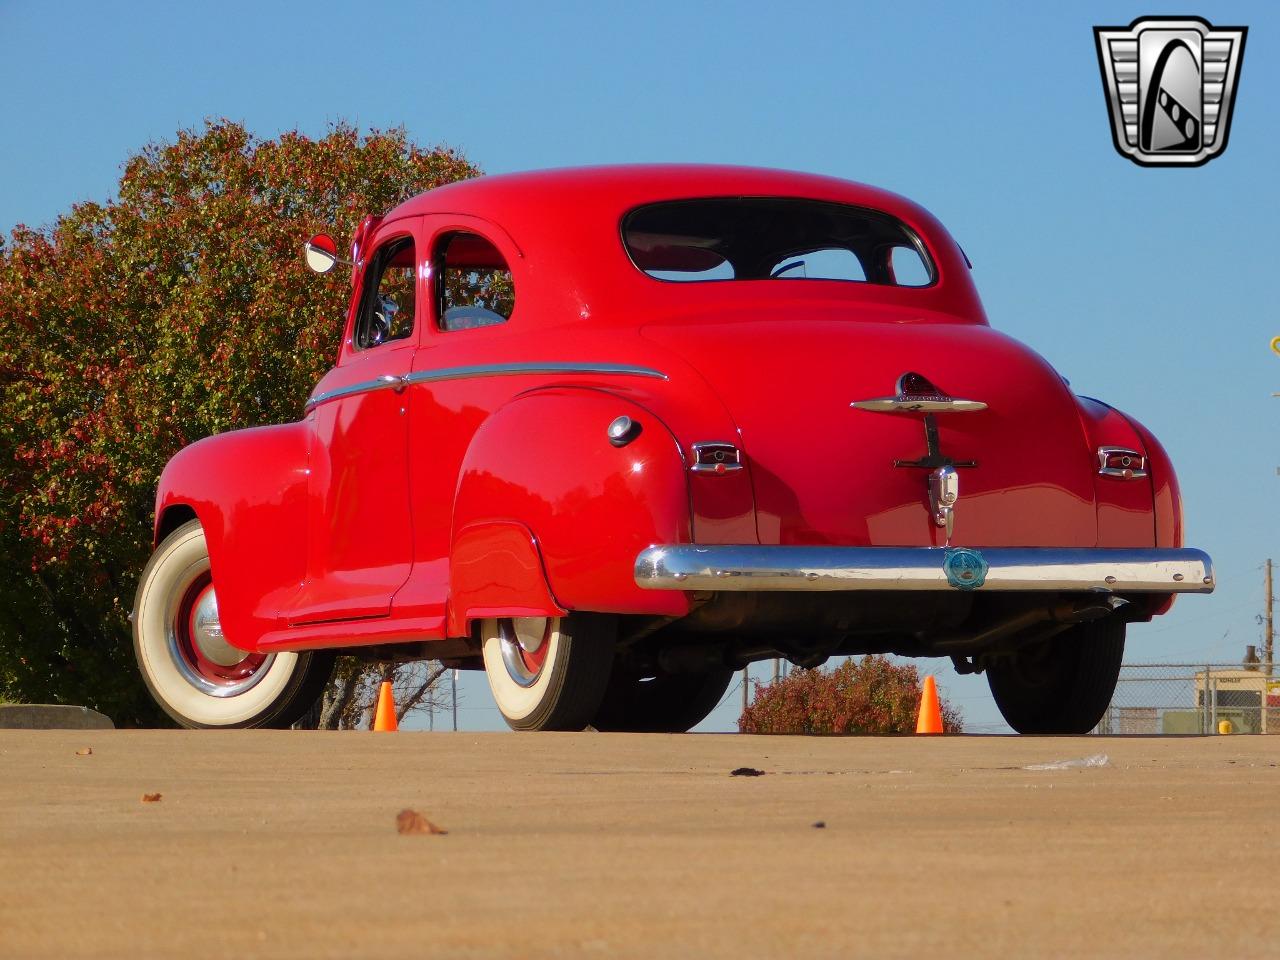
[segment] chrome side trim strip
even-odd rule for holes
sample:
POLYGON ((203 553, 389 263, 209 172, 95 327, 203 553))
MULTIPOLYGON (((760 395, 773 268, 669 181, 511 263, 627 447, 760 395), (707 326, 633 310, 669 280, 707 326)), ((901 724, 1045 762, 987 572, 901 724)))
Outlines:
POLYGON ((467 366, 418 371, 409 374, 405 379, 410 384, 499 376, 576 373, 581 374, 614 375, 629 375, 664 380, 669 379, 663 372, 650 368, 623 364, 575 362, 519 362, 514 363, 467 366))
POLYGON ((310 397, 305 404, 304 412, 308 412, 319 404, 344 397, 386 389, 402 390, 405 385, 402 377, 390 375, 384 375, 373 380, 365 381, 338 388, 310 397))
POLYGON ((515 363, 465 366, 418 371, 400 377, 387 375, 314 395, 307 400, 303 412, 309 412, 317 406, 330 400, 383 389, 403 390, 407 386, 415 384, 486 377, 549 374, 585 374, 635 376, 664 380, 668 379, 667 375, 653 368, 613 363, 560 362, 521 362, 515 363))
MULTIPOLYGON (((634 579, 641 588, 710 591, 904 591, 956 589, 957 585, 948 573, 950 550, 942 548, 910 548, 799 546, 716 546, 678 545, 649 547, 636 557, 634 579)), ((1143 593, 1211 593, 1214 588, 1212 561, 1198 549, 1060 548, 972 548, 963 552, 979 556, 986 568, 980 591, 1041 591, 1143 593)))

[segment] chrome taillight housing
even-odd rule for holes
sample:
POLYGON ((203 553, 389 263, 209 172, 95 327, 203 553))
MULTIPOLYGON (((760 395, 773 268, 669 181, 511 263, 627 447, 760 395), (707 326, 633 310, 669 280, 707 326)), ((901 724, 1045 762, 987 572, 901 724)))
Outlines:
POLYGON ((1099 466, 1098 475, 1129 479, 1142 478, 1148 475, 1146 455, 1128 448, 1110 446, 1098 447, 1099 466))
POLYGON ((736 445, 725 442, 700 442, 692 444, 693 460, 691 468, 693 472, 722 474, 743 469, 741 454, 736 445))

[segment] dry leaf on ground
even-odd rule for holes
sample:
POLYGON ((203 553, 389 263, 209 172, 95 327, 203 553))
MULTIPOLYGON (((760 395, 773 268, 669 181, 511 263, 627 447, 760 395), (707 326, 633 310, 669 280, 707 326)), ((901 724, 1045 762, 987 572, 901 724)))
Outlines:
POLYGON ((84 747, 77 750, 76 753, 77 756, 87 756, 92 755, 93 752, 91 747, 84 747))
POLYGON ((144 793, 141 798, 141 802, 146 803, 152 803, 159 802, 162 798, 162 794, 157 792, 158 793, 144 793))
POLYGON ((447 834, 448 831, 437 826, 420 813, 411 809, 403 809, 396 817, 397 832, 401 834, 423 834, 442 835, 447 834))

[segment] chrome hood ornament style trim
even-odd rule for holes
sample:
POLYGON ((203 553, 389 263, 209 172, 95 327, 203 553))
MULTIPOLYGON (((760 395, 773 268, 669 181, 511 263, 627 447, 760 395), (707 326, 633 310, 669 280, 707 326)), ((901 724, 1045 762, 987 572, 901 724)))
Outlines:
POLYGON ((857 409, 875 412, 934 413, 952 413, 975 412, 987 409, 986 402, 940 396, 930 397, 898 396, 888 396, 851 402, 850 406, 857 409))
POLYGON ((929 511, 935 525, 945 530, 945 543, 949 545, 954 529, 954 511, 960 495, 957 468, 969 468, 978 465, 972 460, 955 460, 942 454, 935 414, 942 412, 974 412, 987 409, 987 404, 980 401, 956 399, 947 395, 918 373, 906 372, 898 379, 895 396, 852 402, 850 407, 873 412, 923 413, 926 447, 926 455, 916 460, 894 460, 894 468, 917 468, 929 470, 927 485, 929 511))
POLYGON ((936 387, 922 375, 912 372, 906 372, 898 379, 895 395, 854 401, 850 404, 852 408, 874 412, 899 413, 953 413, 976 412, 987 409, 986 402, 951 397, 936 387))

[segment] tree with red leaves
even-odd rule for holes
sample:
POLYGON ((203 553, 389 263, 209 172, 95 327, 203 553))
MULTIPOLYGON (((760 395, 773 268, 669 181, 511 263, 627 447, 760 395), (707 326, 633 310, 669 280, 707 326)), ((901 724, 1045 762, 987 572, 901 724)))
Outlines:
POLYGON ((480 172, 450 148, 417 148, 402 130, 368 132, 339 123, 317 140, 294 132, 259 141, 239 124, 223 121, 180 133, 174 142, 148 145, 126 162, 115 201, 77 204, 47 229, 16 228, 0 246, 0 698, 88 704, 128 726, 161 720, 133 664, 128 616, 138 575, 150 550, 155 484, 166 461, 185 444, 220 431, 296 419, 312 386, 336 355, 349 287, 306 271, 300 256, 301 241, 318 230, 349 238, 366 213, 380 213, 415 194, 480 172))
MULTIPOLYGON (((739 721, 739 732, 763 734, 897 734, 914 733, 921 694, 921 681, 915 665, 895 662, 884 656, 870 655, 860 660, 850 659, 834 670, 798 670, 769 685, 757 685, 754 700, 744 711, 739 721)), ((961 733, 963 720, 956 709, 940 697, 944 732, 961 733)))

